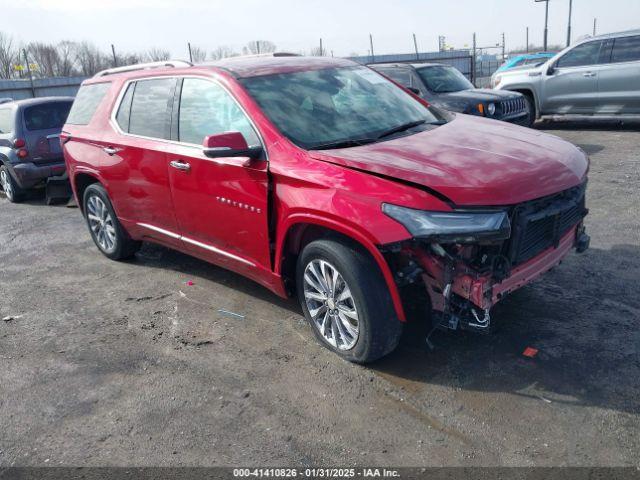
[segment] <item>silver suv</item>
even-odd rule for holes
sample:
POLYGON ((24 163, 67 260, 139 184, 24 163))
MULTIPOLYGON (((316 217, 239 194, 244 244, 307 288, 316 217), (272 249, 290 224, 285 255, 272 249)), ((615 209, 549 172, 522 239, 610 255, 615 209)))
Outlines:
POLYGON ((567 48, 540 65, 534 67, 501 72, 497 72, 492 78, 492 85, 494 89, 516 91, 524 94, 531 107, 535 108, 536 118, 546 115, 586 114, 607 116, 623 114, 640 115, 640 30, 625 32, 596 36, 581 41, 567 48))

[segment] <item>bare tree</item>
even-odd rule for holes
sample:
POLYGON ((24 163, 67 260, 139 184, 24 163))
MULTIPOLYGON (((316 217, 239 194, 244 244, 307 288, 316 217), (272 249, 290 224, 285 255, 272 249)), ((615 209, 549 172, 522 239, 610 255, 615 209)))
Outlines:
POLYGON ((146 51, 146 59, 151 62, 160 61, 165 61, 170 59, 171 55, 169 51, 154 47, 146 51))
POLYGON ((212 51, 210 55, 211 59, 216 60, 231 57, 238 56, 238 53, 233 51, 233 49, 228 46, 223 46, 218 47, 212 51))
POLYGON ((75 57, 81 74, 85 76, 91 76, 103 69, 109 68, 110 65, 109 58, 106 56, 94 45, 88 42, 84 42, 76 44, 75 53, 75 57))
POLYGON ((8 79, 13 77, 15 73, 14 67, 16 63, 19 63, 19 49, 15 46, 12 38, 4 33, 0 32, 0 78, 8 79))
POLYGON ((207 51, 199 47, 191 45, 191 55, 193 63, 201 63, 207 60, 207 51))
POLYGON ((321 50, 319 46, 315 47, 312 47, 310 50, 310 55, 313 56, 323 56, 326 52, 323 50, 325 49, 321 50))
POLYGON ((26 48, 29 58, 29 62, 34 65, 32 69, 34 76, 45 77, 53 77, 59 74, 58 73, 57 68, 59 63, 58 52, 54 45, 38 42, 34 42, 29 44, 26 48))
POLYGON ((76 49, 75 43, 70 41, 61 41, 56 45, 57 55, 57 60, 58 62, 56 70, 56 75, 66 77, 76 75, 77 73, 75 65, 74 53, 76 49))
POLYGON ((243 52, 245 55, 250 54, 254 54, 271 53, 276 50, 276 46, 273 42, 265 40, 255 40, 250 42, 243 48, 243 52))
POLYGON ((117 62, 118 66, 135 65, 133 64, 143 63, 146 59, 146 54, 130 53, 125 53, 123 54, 117 55, 117 62))

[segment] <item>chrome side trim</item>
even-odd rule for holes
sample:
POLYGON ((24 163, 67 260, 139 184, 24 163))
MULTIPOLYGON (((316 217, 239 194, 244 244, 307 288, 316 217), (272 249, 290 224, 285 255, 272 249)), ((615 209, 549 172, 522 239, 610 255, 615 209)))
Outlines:
POLYGON ((215 247, 184 236, 181 237, 183 241, 213 252, 227 257, 254 267, 255 267, 255 264, 245 259, 215 247))
POLYGON ((176 239, 181 239, 180 235, 170 231, 154 226, 149 224, 141 223, 137 223, 138 226, 152 230, 170 237, 176 239))
POLYGON ((254 263, 243 258, 213 246, 198 241, 152 225, 143 223, 137 223, 138 226, 157 232, 175 239, 181 240, 191 244, 210 251, 248 265, 253 267, 257 266, 254 263))

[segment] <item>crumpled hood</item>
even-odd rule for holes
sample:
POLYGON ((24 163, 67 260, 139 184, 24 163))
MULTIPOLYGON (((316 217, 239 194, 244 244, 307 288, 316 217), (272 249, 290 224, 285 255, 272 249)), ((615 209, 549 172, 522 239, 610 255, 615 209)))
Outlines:
POLYGON ((322 151, 310 151, 312 158, 422 185, 443 195, 457 205, 481 206, 510 205, 550 195, 580 184, 588 171, 588 159, 580 149, 557 137, 531 129, 468 115, 457 114, 453 121, 433 129, 387 141, 357 147, 322 151))

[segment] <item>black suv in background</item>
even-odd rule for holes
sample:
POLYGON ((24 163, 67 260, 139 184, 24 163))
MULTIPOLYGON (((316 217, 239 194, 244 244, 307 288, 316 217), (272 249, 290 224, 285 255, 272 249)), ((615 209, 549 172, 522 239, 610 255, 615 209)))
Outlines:
POLYGON ((533 123, 534 118, 523 95, 516 92, 499 91, 488 89, 478 89, 457 69, 449 65, 430 63, 420 63, 410 64, 397 63, 393 64, 373 64, 369 66, 420 96, 433 105, 451 111, 480 116, 515 123, 520 125, 529 126, 533 123))
POLYGON ((9 201, 16 202, 22 200, 27 190, 44 183, 48 177, 60 175, 65 172, 65 165, 59 139, 59 135, 65 122, 73 101, 73 97, 45 97, 33 99, 14 101, 0 104, 0 185, 9 201))

